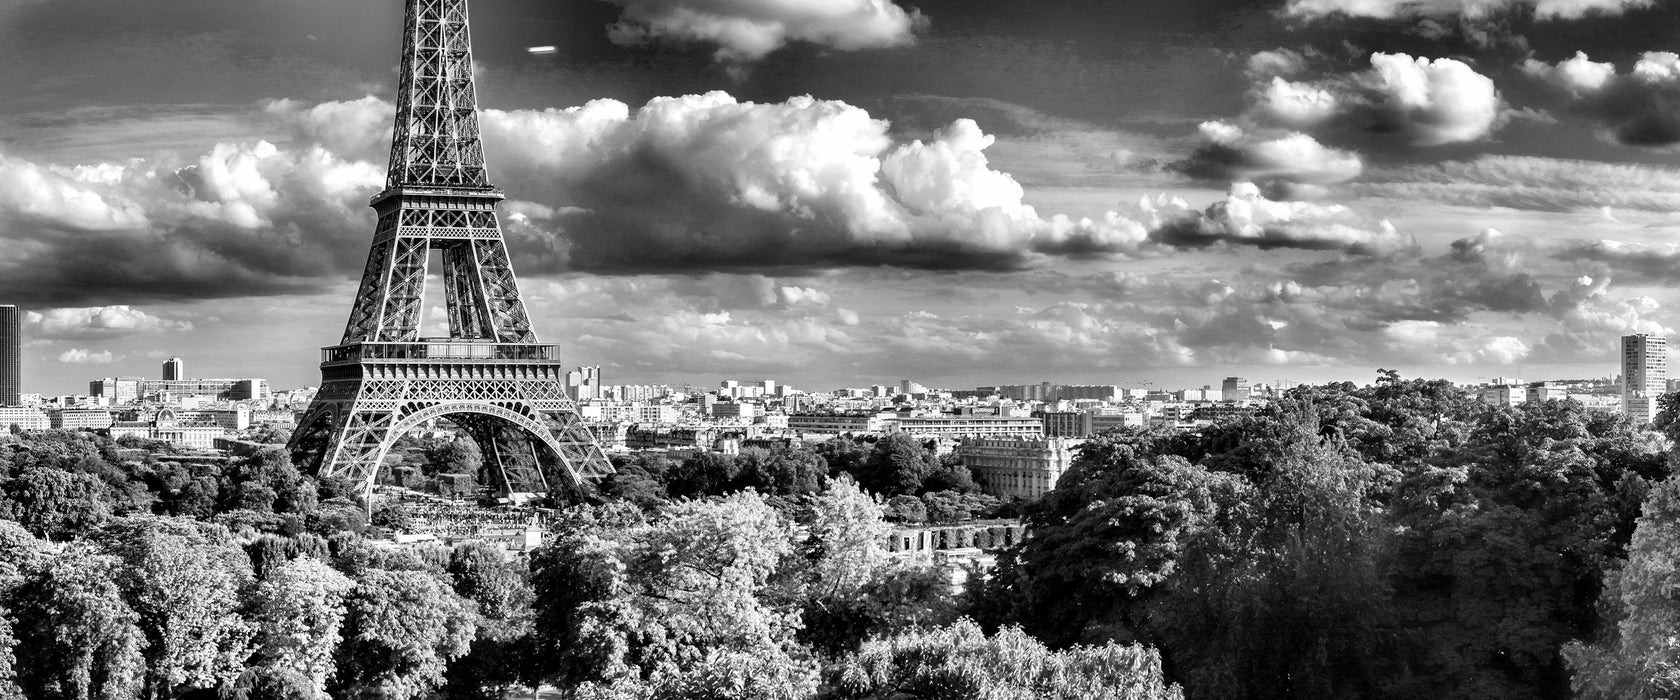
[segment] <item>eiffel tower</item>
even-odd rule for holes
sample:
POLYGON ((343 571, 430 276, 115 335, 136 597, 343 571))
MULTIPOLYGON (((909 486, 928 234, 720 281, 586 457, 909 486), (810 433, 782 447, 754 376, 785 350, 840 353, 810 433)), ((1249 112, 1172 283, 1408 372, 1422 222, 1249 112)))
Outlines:
POLYGON ((322 351, 322 385, 289 444, 294 463, 306 472, 360 483, 368 503, 380 468, 394 441, 413 429, 445 416, 466 431, 479 445, 499 487, 509 494, 574 494, 613 470, 567 395, 556 346, 539 343, 519 292, 495 209, 503 194, 488 181, 478 123, 466 0, 407 0, 401 78, 386 188, 369 202, 378 215, 372 246, 341 342, 322 351), (449 336, 436 338, 420 337, 428 264, 433 250, 440 251, 449 336))

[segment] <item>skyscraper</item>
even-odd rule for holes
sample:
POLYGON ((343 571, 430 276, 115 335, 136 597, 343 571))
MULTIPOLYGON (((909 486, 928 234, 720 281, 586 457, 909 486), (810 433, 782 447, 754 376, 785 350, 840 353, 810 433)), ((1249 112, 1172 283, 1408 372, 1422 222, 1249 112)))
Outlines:
POLYGON ((0 305, 0 406, 21 405, 21 336, 19 312, 15 305, 0 305))
POLYGON ((581 366, 568 372, 566 378, 568 392, 573 400, 580 401, 597 400, 601 398, 600 366, 581 366))
POLYGON ((162 368, 162 379, 167 381, 184 379, 184 363, 179 357, 173 357, 163 363, 162 368))
POLYGON ((1222 387, 1222 399, 1226 401, 1245 401, 1251 399, 1251 388, 1249 380, 1239 377, 1228 377, 1223 380, 1222 387))
POLYGON ((1666 389, 1667 370, 1666 338, 1660 335, 1648 334, 1622 336, 1622 408, 1624 413, 1638 422, 1648 422, 1654 418, 1657 412, 1657 401, 1666 389))

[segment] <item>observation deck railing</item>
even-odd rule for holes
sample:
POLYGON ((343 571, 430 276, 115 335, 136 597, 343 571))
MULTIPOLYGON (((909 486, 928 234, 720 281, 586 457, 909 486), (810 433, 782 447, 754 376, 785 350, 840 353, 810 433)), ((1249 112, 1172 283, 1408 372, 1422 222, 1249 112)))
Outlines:
POLYGON ((381 342, 363 341, 322 348, 322 365, 351 364, 369 361, 388 361, 435 360, 499 362, 556 362, 559 356, 557 345, 529 343, 505 343, 440 339, 423 339, 416 342, 381 342))

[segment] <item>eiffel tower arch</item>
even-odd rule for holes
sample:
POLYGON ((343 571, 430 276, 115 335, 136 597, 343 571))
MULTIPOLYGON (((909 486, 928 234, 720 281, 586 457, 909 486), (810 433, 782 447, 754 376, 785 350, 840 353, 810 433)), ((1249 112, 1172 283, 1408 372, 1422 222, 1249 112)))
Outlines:
POLYGON ((401 78, 386 188, 369 202, 378 217, 368 258, 340 343, 322 349, 322 384, 288 446, 295 464, 312 474, 358 481, 369 501, 381 467, 394 442, 409 431, 442 417, 455 422, 481 446, 487 466, 505 493, 573 494, 612 472, 612 467, 567 396, 556 346, 538 342, 519 291, 495 209, 504 195, 489 182, 479 133, 466 0, 406 0, 401 78), (448 329, 447 337, 420 337, 430 257, 439 250, 448 329))

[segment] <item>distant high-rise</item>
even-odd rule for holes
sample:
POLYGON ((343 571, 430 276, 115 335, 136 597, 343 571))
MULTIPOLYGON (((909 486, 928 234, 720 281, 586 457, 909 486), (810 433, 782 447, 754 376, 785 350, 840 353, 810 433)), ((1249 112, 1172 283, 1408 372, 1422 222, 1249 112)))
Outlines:
POLYGON ((569 371, 566 376, 567 389, 573 400, 580 401, 597 400, 601 398, 600 367, 596 366, 585 367, 581 366, 576 369, 569 371))
POLYGON ((21 336, 19 312, 15 305, 0 305, 0 406, 21 405, 21 336))
POLYGON ((1223 380, 1222 389, 1222 399, 1226 401, 1245 401, 1251 398, 1252 392, 1250 383, 1247 379, 1239 377, 1228 377, 1223 380))
POLYGON ((179 380, 184 379, 184 361, 177 357, 173 357, 163 363, 162 368, 162 379, 166 381, 179 380))
POLYGON ((1624 413, 1638 422, 1648 422, 1654 418, 1657 412, 1657 400, 1666 389, 1667 371, 1666 337, 1660 335, 1648 334, 1622 336, 1622 408, 1624 413))

